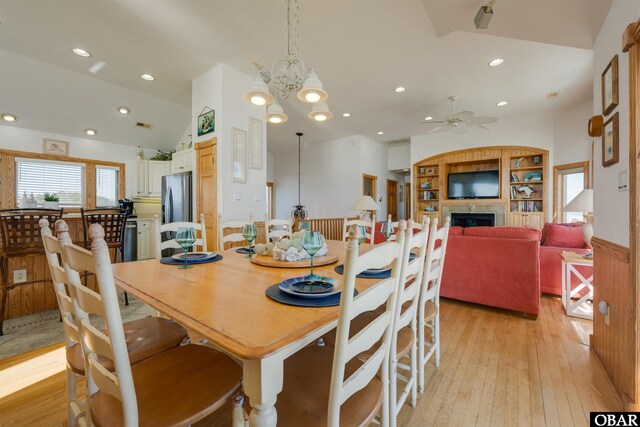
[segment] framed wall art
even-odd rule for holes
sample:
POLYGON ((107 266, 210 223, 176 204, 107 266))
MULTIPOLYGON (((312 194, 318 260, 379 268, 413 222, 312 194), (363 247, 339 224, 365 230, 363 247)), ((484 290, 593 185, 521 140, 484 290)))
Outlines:
POLYGON ((247 135, 246 131, 235 128, 232 128, 233 158, 233 182, 238 183, 246 183, 246 169, 247 147, 247 135))
POLYGON ((263 166, 262 151, 262 121, 253 117, 249 117, 249 168, 254 169, 261 170, 263 166))
POLYGON ((618 68, 618 57, 616 54, 601 75, 602 99, 602 107, 603 115, 608 115, 615 109, 619 102, 618 68))
POLYGON ((602 164, 605 168, 619 162, 619 113, 615 113, 609 120, 605 122, 602 137, 602 164))
POLYGON ((210 107, 205 107, 199 116, 197 120, 198 130, 197 135, 201 136, 215 131, 215 111, 209 108, 210 107))
POLYGON ((43 139, 43 153, 46 154, 64 156, 68 156, 69 152, 68 153, 69 142, 44 138, 43 139))

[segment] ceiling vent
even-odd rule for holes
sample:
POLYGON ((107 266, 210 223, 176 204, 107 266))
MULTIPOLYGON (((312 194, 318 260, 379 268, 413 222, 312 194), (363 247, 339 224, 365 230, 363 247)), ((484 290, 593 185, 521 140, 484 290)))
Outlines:
POLYGON ((547 94, 547 100, 554 100, 558 98, 559 94, 559 92, 551 92, 547 94))
POLYGON ((147 129, 150 129, 154 126, 151 124, 141 122, 137 122, 136 125, 136 127, 147 129))

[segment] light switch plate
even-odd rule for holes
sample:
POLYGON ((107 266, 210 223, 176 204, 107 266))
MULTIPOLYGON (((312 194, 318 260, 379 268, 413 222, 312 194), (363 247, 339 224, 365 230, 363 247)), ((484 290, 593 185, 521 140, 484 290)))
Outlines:
POLYGON ((27 272, 26 268, 21 270, 15 270, 13 273, 13 282, 14 284, 25 283, 27 280, 27 272))
POLYGON ((628 169, 619 172, 618 179, 618 191, 620 192, 629 191, 628 184, 628 169))
POLYGON ((234 202, 235 201, 241 201, 242 199, 242 194, 240 193, 233 193, 234 202))

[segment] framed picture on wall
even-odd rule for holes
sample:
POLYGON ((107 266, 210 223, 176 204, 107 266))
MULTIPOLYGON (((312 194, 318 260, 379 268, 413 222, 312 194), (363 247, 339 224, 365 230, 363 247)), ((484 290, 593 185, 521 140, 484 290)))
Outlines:
POLYGON ((249 168, 254 169, 261 170, 263 165, 262 156, 262 121, 253 117, 249 117, 249 168))
POLYGON ((68 150, 69 142, 44 138, 43 141, 43 153, 46 154, 64 156, 68 156, 68 150))
POLYGON ((605 122, 602 138, 602 164, 605 168, 619 162, 619 113, 615 113, 609 120, 605 122))
POLYGON ((210 110, 205 112, 204 112, 198 116, 198 137, 215 131, 215 110, 210 110))
POLYGON ((246 169, 247 147, 247 135, 246 131, 235 128, 232 128, 233 158, 233 182, 240 183, 246 183, 246 169))
POLYGON ((608 115, 615 109, 618 104, 619 100, 618 71, 618 57, 616 54, 601 75, 602 99, 602 107, 603 115, 608 115))

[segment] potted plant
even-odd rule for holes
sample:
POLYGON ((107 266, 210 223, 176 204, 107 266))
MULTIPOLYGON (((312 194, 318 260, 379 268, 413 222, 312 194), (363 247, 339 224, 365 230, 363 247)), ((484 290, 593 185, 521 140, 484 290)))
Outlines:
POLYGON ((44 202, 43 205, 44 208, 57 209, 59 208, 59 199, 56 193, 49 193, 45 192, 43 195, 44 202))

